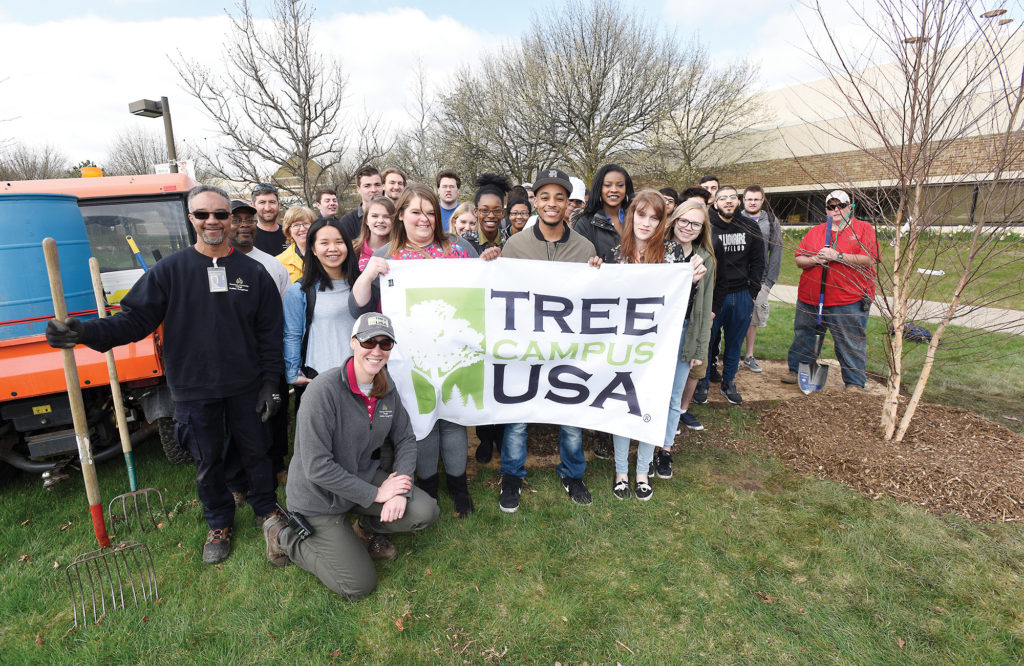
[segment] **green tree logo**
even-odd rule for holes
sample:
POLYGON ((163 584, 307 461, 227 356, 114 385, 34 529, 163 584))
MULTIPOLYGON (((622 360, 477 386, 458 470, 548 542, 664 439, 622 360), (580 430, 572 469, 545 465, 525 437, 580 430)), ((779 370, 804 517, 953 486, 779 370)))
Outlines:
POLYGON ((483 410, 485 329, 484 288, 411 288, 406 290, 407 313, 411 321, 417 322, 417 334, 423 342, 411 352, 413 384, 420 414, 426 414, 435 411, 439 401, 483 410))

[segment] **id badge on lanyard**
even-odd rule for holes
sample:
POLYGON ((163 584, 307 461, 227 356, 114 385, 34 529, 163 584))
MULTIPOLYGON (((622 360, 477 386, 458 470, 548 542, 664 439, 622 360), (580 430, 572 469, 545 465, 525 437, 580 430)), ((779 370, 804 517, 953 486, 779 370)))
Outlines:
POLYGON ((217 266, 217 260, 216 256, 213 260, 213 266, 207 268, 209 288, 211 293, 228 292, 226 271, 225 267, 217 266))

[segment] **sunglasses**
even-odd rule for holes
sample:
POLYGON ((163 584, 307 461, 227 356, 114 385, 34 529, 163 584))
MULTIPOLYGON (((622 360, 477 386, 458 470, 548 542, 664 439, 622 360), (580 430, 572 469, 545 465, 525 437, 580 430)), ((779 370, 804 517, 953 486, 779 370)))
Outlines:
POLYGON ((845 207, 849 204, 829 204, 831 205, 826 205, 826 210, 830 211, 840 209, 845 207))
POLYGON ((265 194, 278 194, 278 190, 275 186, 267 184, 257 184, 252 191, 252 197, 254 198, 257 196, 265 194))
POLYGON ((214 212, 202 211, 189 212, 194 217, 199 220, 204 221, 208 219, 211 215, 218 220, 226 220, 230 217, 231 213, 227 211, 216 211, 214 212))
POLYGON ((376 346, 379 346, 382 351, 390 351, 394 345, 394 340, 384 337, 380 337, 358 342, 361 347, 368 350, 372 349, 376 346))

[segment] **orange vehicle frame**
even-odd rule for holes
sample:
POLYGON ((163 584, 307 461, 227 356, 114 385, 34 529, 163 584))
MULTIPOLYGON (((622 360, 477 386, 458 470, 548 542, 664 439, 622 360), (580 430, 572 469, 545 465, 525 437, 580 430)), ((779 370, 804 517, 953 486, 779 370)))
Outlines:
MULTIPOLYGON (((67 392, 60 352, 50 347, 42 334, 0 341, 0 402, 22 399, 67 392)), ((185 174, 162 174, 118 177, 79 178, 33 181, 16 181, 0 183, 0 192, 39 193, 58 193, 75 195, 81 199, 186 192, 197 183, 185 174)), ((113 348, 119 381, 123 383, 161 378, 163 374, 159 341, 162 335, 162 324, 156 332, 138 342, 113 348)), ((74 351, 79 370, 80 382, 83 389, 109 385, 105 355, 80 345, 74 351)))

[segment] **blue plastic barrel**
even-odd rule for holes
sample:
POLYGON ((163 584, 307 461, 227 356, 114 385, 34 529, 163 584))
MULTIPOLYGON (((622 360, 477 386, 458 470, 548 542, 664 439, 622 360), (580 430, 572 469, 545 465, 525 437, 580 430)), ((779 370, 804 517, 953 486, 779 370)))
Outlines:
POLYGON ((92 314, 85 317, 95 316, 96 303, 92 288, 88 261, 92 254, 85 224, 75 196, 59 194, 0 194, 0 341, 43 333, 47 322, 54 314, 42 245, 43 238, 52 237, 57 241, 66 304, 69 313, 80 313, 91 310, 92 314))

